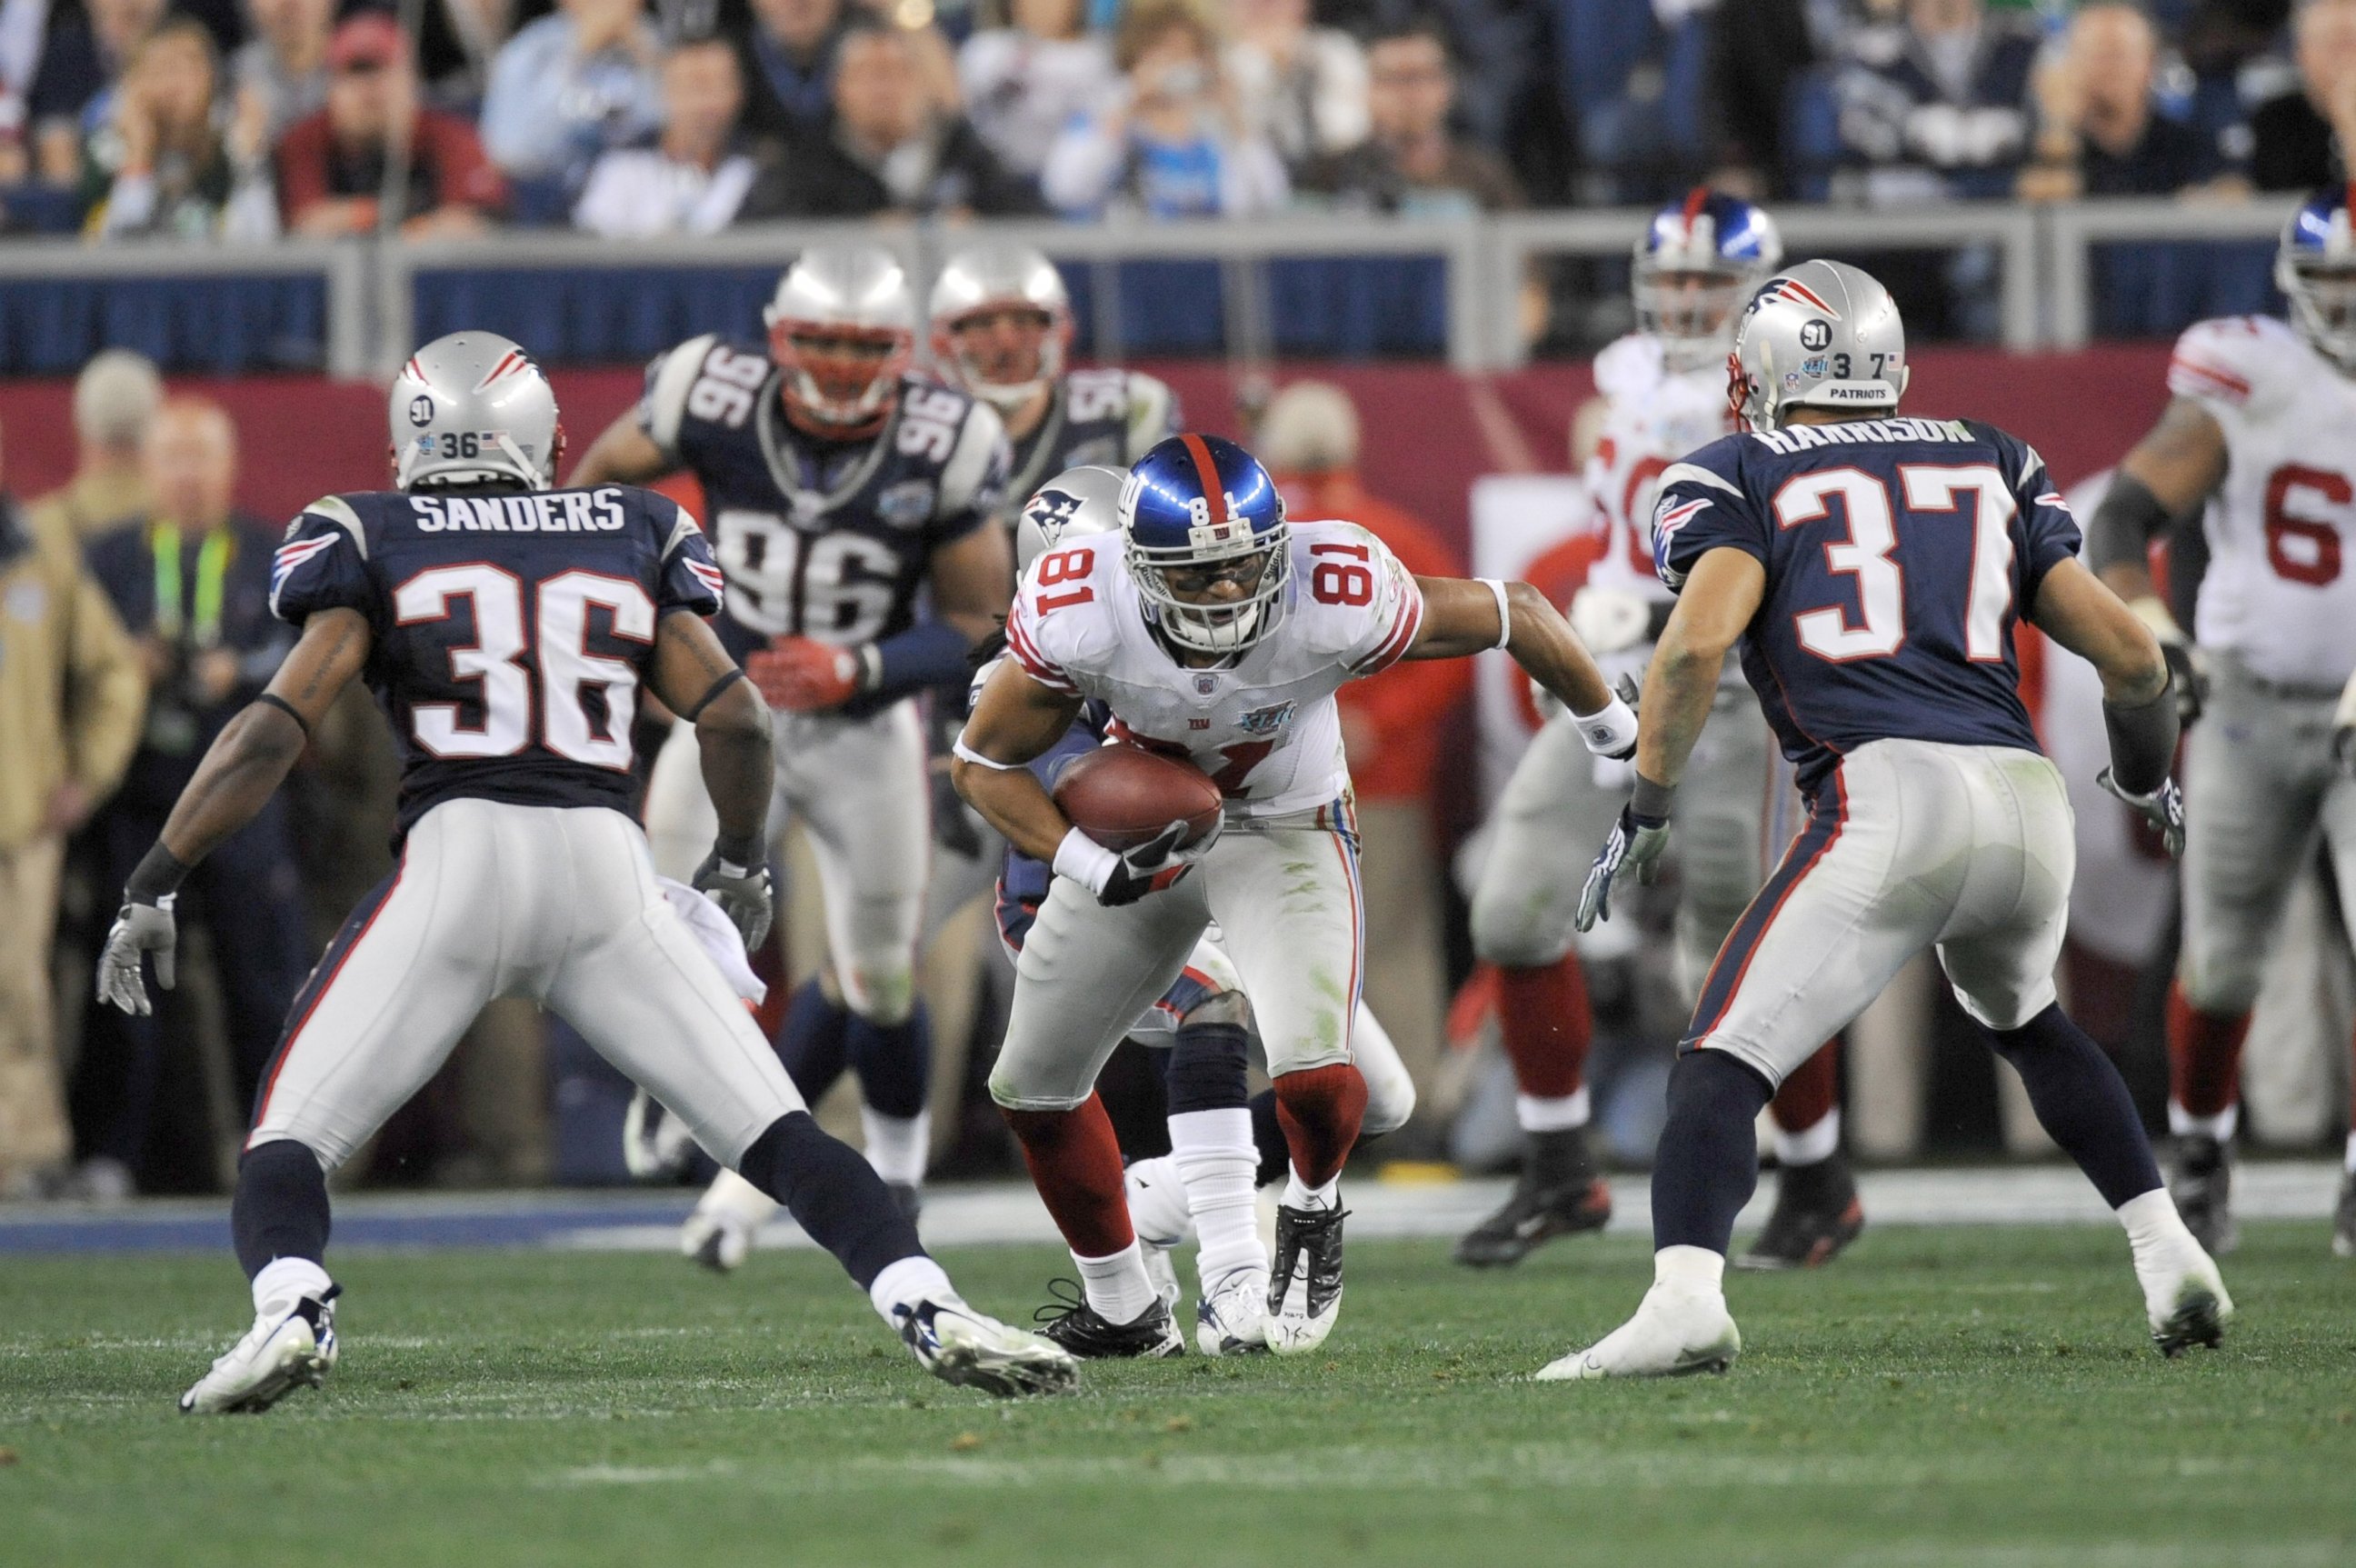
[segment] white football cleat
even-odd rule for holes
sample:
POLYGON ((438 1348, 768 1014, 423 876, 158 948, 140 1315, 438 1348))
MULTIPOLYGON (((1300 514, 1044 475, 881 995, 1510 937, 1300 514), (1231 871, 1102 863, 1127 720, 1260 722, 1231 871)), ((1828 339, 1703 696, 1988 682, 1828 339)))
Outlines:
POLYGON ((751 1251, 753 1230, 740 1218, 727 1213, 700 1209, 691 1214, 681 1228, 680 1249, 682 1256, 722 1274, 732 1272, 743 1264, 751 1251))
POLYGON ((2146 1302, 2147 1323, 2155 1344, 2165 1356, 2172 1359, 2196 1344, 2214 1348, 2221 1346, 2224 1326, 2236 1311, 2213 1260, 2195 1244, 2190 1256, 2179 1256, 2172 1265, 2138 1273, 2146 1302))
POLYGON ((1266 1353, 1269 1349, 1266 1302, 1269 1290, 1269 1275, 1266 1270, 1247 1267, 1232 1270, 1205 1290, 1197 1306, 1196 1345, 1205 1356, 1236 1356, 1266 1353))
POLYGON ((1174 1313, 1183 1295, 1183 1290, 1168 1250, 1139 1235, 1141 1256, 1148 1280, 1165 1307, 1174 1313))
POLYGON ((183 1413, 261 1412, 299 1386, 319 1387, 337 1360, 338 1348, 334 1327, 333 1302, 341 1287, 330 1286, 321 1297, 304 1296, 286 1311, 258 1316, 253 1326, 231 1349, 213 1362, 208 1373, 180 1398, 179 1408, 183 1413))
POLYGON ((923 1368, 947 1383, 976 1388, 1001 1397, 1071 1392, 1077 1387, 1078 1363, 1068 1352, 1041 1337, 1013 1327, 974 1311, 958 1297, 926 1301, 894 1309, 901 1336, 923 1368))
POLYGON ((1682 1376, 1700 1372, 1724 1373, 1740 1352, 1741 1337, 1720 1295, 1666 1291, 1657 1283, 1648 1291, 1633 1318, 1593 1346, 1551 1362, 1536 1374, 1536 1380, 1587 1380, 1612 1378, 1682 1376))

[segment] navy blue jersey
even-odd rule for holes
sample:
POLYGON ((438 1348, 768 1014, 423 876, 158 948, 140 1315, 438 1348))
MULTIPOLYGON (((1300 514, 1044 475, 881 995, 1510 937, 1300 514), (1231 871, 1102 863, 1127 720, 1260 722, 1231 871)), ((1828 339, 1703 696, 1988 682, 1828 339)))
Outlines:
POLYGON ((705 618, 718 613, 723 577, 693 518, 669 499, 641 489, 610 487, 530 493, 478 489, 329 496, 297 515, 276 553, 271 594, 273 612, 296 626, 319 610, 347 607, 367 617, 375 639, 365 672, 404 751, 398 822, 401 834, 441 800, 466 796, 534 806, 605 806, 629 813, 634 801, 632 721, 662 616, 681 608, 705 618))
POLYGON ((1767 572, 1763 602, 1742 639, 1742 666, 1804 789, 1812 791, 1845 752, 1880 738, 2039 748, 2019 693, 2012 628, 2052 565, 2078 553, 2081 532, 2037 454, 2016 437, 1977 422, 1901 417, 1728 435, 1662 474, 1654 523, 1656 570, 1674 592, 1707 552, 1727 546, 1754 556, 1767 572))
MULTIPOLYGON (((822 441, 795 428, 785 416, 777 369, 762 344, 705 336, 684 343, 649 366, 639 424, 665 456, 691 470, 703 487, 715 556, 727 578, 721 638, 738 660, 778 637, 797 635, 851 648, 904 631, 914 622, 931 553, 991 520, 1003 506, 1010 460, 1001 423, 993 410, 959 392, 905 377, 884 427, 873 437, 849 442, 822 441)), ((871 696, 845 704, 844 713, 863 713, 898 699, 871 696)))
POLYGON ((1106 369, 1072 371, 1059 379, 1045 416, 1033 432, 1014 446, 1009 496, 1017 508, 1051 478, 1072 467, 1093 465, 1126 469, 1162 439, 1178 432, 1180 414, 1176 395, 1165 383, 1139 372, 1106 369))

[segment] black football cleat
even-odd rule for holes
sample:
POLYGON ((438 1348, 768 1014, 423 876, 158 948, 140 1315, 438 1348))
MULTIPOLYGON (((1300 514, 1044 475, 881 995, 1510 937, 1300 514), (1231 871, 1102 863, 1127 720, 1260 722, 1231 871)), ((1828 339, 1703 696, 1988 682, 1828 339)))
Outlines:
POLYGON ((2197 1133, 2178 1138, 2169 1190, 2185 1225, 2212 1258, 2229 1254, 2238 1244, 2238 1228, 2231 1209, 2232 1162, 2228 1147, 2219 1140, 2197 1133))
POLYGON ((1612 1207, 1608 1186, 1598 1176, 1585 1144, 1584 1127, 1533 1133, 1523 1170, 1507 1202, 1459 1241, 1453 1255, 1458 1262, 1475 1267, 1502 1267, 1515 1264, 1546 1240, 1557 1236, 1601 1230, 1611 1218, 1612 1207))
POLYGON ((2335 1255, 2345 1258, 2356 1258, 2356 1172, 2349 1172, 2344 1176, 2335 1212, 2331 1250, 2335 1255))
POLYGON ((1280 1356, 1306 1353, 1323 1344, 1333 1328, 1343 1291, 1344 1225, 1348 1211, 1340 1208, 1318 1209, 1280 1205, 1264 1331, 1269 1349, 1280 1356))
POLYGON ((1750 1249, 1734 1261, 1737 1267, 1759 1272, 1815 1267, 1827 1263, 1861 1232, 1865 1220, 1853 1177, 1841 1155, 1837 1154, 1812 1165, 1784 1168, 1779 1175, 1776 1202, 1765 1227, 1750 1249))
POLYGON ((1146 1313, 1128 1324, 1113 1324, 1087 1303, 1084 1291, 1076 1281, 1060 1279, 1049 1282, 1049 1293, 1055 1299, 1033 1313, 1038 1334, 1078 1359, 1164 1359, 1184 1355, 1184 1339, 1167 1304, 1157 1297, 1146 1313))

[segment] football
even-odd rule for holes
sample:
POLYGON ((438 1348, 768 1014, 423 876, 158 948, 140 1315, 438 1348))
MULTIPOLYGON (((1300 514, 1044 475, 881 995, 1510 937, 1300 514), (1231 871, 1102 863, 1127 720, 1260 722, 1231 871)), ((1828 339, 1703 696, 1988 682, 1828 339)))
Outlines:
POLYGON ((1173 822, 1185 822, 1188 831, 1180 848, 1199 844, 1215 831, 1224 805, 1218 785, 1189 762, 1129 744, 1112 744, 1078 757, 1063 771, 1053 791, 1054 800, 1070 821, 1096 843, 1119 852, 1148 843, 1173 822))

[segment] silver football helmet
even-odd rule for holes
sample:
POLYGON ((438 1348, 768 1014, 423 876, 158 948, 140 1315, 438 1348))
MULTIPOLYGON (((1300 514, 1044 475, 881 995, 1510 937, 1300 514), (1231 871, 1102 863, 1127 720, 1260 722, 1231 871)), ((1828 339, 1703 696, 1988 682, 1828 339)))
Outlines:
POLYGON ((1758 288, 1742 313, 1729 361, 1729 403, 1735 416, 1757 432, 1778 428, 1790 409, 1800 406, 1895 412, 1908 383, 1902 324, 1896 303, 1886 288, 1861 269, 1837 262, 1812 259, 1778 274, 1758 288))
POLYGON ((415 351, 391 383, 388 404, 395 482, 403 490, 431 484, 516 481, 539 490, 550 487, 563 446, 556 403, 546 376, 518 344, 495 333, 463 331, 440 338, 415 351))
POLYGON ((1036 248, 1008 242, 985 242, 961 250, 948 262, 936 282, 930 296, 930 343, 937 368, 949 380, 1002 410, 1019 407, 1063 373, 1073 328, 1068 291, 1055 264, 1036 248), (957 328, 969 318, 984 312, 1024 307, 1042 313, 1048 323, 1033 365, 1025 371, 989 365, 957 344, 957 328))
POLYGON ((764 315, 773 359, 784 371, 781 392, 788 409, 800 422, 835 435, 853 436, 878 427, 888 413, 914 352, 916 316, 914 292, 905 268, 894 252, 878 243, 842 242, 811 246, 784 274, 764 315))
POLYGON ((1016 521, 1015 545, 1018 573, 1027 573, 1035 560, 1069 539, 1096 535, 1119 534, 1119 500, 1128 476, 1119 468, 1087 464, 1067 469, 1047 481, 1024 504, 1016 521))

